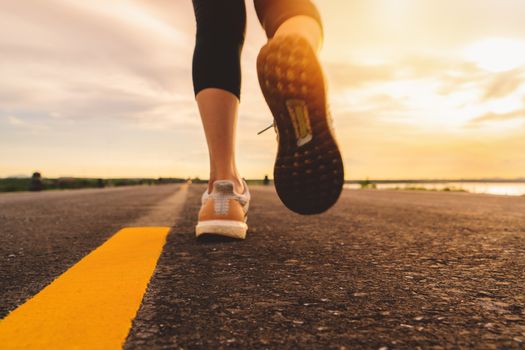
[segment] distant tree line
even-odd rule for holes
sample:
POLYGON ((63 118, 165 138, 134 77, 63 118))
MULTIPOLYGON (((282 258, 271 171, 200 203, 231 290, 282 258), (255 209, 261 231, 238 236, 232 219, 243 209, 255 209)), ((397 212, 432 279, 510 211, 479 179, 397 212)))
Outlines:
POLYGON ((65 189, 99 188, 141 185, 157 185, 175 183, 182 183, 188 181, 187 179, 177 178, 112 178, 108 179, 96 178, 77 178, 73 177, 51 178, 45 178, 38 172, 34 172, 31 178, 21 178, 17 177, 7 178, 0 178, 0 192, 31 191, 56 190, 65 189))
MULTIPOLYGON (((196 184, 204 184, 209 181, 198 177, 190 178, 167 178, 163 177, 155 178, 112 178, 108 179, 98 178, 78 178, 74 177, 46 178, 39 172, 34 172, 32 177, 16 177, 0 178, 0 192, 33 191, 56 190, 67 189, 99 188, 124 186, 145 185, 158 185, 189 182, 196 184)), ((251 185, 270 185, 272 182, 266 174, 263 179, 255 179, 245 180, 251 185)))

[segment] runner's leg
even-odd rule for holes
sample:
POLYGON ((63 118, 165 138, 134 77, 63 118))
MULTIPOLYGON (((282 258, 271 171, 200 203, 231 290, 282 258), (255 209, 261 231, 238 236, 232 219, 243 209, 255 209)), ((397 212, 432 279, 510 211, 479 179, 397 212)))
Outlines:
POLYGON ((307 39, 314 50, 317 52, 321 45, 323 33, 321 17, 316 7, 310 0, 253 0, 259 20, 264 28, 267 36, 269 38, 290 34, 298 34, 307 39))
POLYGON ((258 55, 257 64, 258 77, 261 89, 273 115, 279 143, 274 169, 274 182, 277 193, 284 204, 291 210, 301 214, 319 214, 330 208, 338 200, 344 181, 344 167, 334 132, 328 107, 324 76, 317 54, 322 38, 322 26, 319 13, 310 0, 254 0, 257 13, 269 39, 258 55))
POLYGON ((309 43, 315 52, 318 52, 321 46, 322 42, 322 29, 318 21, 311 17, 303 15, 299 15, 290 18, 281 24, 275 33, 274 37, 276 38, 286 36, 293 34, 297 34, 303 36, 309 43))
POLYGON ((214 180, 230 180, 234 181, 236 192, 243 192, 243 185, 237 170, 235 159, 235 133, 240 92, 241 77, 240 56, 244 40, 246 21, 246 13, 244 0, 193 0, 194 9, 197 25, 196 41, 193 59, 193 74, 194 90, 204 129, 208 146, 210 162, 210 178, 209 189, 211 191, 214 180))

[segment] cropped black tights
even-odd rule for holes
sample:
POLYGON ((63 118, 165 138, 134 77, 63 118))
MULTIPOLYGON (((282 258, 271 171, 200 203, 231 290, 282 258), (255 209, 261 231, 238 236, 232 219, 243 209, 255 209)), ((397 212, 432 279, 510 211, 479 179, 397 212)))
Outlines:
MULTIPOLYGON (((192 72, 195 94, 206 88, 219 88, 230 92, 240 98, 241 74, 240 57, 244 41, 246 26, 246 10, 244 0, 192 0, 197 24, 196 41, 193 59, 193 68, 192 72)), ((308 0, 254 0, 255 10, 268 38, 272 38, 279 26, 289 18, 300 15, 312 17, 321 25, 320 15, 314 4, 308 0)))

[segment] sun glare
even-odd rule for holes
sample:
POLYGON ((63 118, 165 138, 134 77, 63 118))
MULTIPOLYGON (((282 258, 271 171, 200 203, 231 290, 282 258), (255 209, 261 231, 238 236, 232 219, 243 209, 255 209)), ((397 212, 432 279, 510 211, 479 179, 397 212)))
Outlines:
POLYGON ((502 72, 514 69, 520 66, 525 66, 525 42, 506 38, 489 38, 477 42, 467 47, 464 51, 464 56, 467 60, 475 63, 481 68, 491 72, 502 72))

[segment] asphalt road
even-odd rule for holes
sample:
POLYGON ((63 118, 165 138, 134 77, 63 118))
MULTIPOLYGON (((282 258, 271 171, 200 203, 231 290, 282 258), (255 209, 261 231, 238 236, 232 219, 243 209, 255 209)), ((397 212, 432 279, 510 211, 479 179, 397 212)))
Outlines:
POLYGON ((347 190, 335 207, 324 215, 309 217, 299 216, 286 210, 270 187, 253 187, 248 237, 245 241, 195 240, 193 232, 202 186, 190 185, 180 216, 169 209, 179 185, 0 195, 0 318, 33 295, 124 226, 143 225, 174 225, 125 344, 126 349, 157 348, 203 349, 224 348, 418 349, 466 348, 477 349, 525 349, 525 198, 453 193, 347 190))
POLYGON ((118 230, 139 218, 168 197, 175 189, 174 187, 152 186, 94 190, 56 191, 37 193, 14 193, 0 194, 0 318, 40 290, 91 251, 99 246, 118 230))

